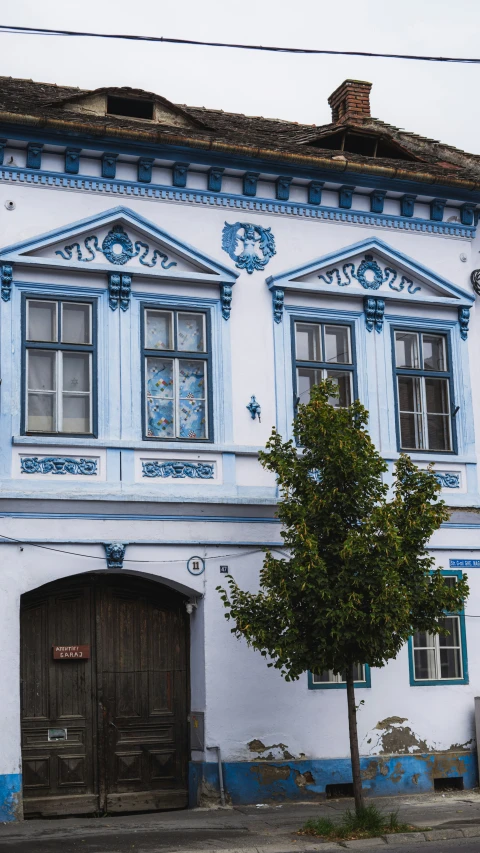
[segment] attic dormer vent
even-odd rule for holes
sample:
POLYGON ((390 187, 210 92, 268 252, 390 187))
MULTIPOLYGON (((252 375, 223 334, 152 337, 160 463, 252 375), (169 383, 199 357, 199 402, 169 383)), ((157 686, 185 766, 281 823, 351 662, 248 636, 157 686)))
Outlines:
POLYGON ((125 117, 152 120, 154 105, 152 100, 118 97, 119 96, 107 95, 107 114, 114 115, 121 117, 125 117))

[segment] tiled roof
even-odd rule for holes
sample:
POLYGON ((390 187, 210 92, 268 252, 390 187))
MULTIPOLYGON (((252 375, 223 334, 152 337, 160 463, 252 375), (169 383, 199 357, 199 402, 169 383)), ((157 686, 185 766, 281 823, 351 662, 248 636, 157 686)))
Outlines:
POLYGON ((467 153, 446 144, 405 131, 368 116, 360 116, 347 122, 318 126, 227 112, 172 103, 157 94, 134 89, 106 87, 94 91, 6 77, 0 79, 0 123, 4 125, 13 123, 94 135, 146 141, 155 144, 171 144, 240 154, 246 157, 255 157, 341 171, 347 170, 429 182, 466 186, 472 189, 480 189, 480 156, 467 153), (77 99, 108 93, 122 97, 154 99, 165 111, 161 122, 99 114, 75 108, 77 99), (411 161, 392 157, 374 158, 322 147, 322 139, 340 129, 378 135, 395 143, 415 159, 411 161), (181 117, 182 125, 173 121, 174 116, 181 117), (169 111, 172 116, 172 124, 168 122, 169 111))

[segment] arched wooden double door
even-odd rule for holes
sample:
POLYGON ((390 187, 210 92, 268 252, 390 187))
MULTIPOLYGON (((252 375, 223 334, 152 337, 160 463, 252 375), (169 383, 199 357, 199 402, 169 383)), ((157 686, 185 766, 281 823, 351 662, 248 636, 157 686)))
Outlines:
POLYGON ((187 619, 183 598, 160 584, 129 576, 91 574, 49 584, 21 597, 21 670, 23 790, 25 815, 52 815, 168 809, 187 807, 187 619))

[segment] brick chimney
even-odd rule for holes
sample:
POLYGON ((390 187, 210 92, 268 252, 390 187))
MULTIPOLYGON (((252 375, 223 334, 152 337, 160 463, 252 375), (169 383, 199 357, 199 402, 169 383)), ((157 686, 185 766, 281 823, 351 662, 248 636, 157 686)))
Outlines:
POLYGON ((370 105, 369 96, 372 84, 368 82, 350 79, 346 79, 327 99, 332 111, 332 123, 343 123, 348 120, 358 120, 363 118, 370 117, 370 105))

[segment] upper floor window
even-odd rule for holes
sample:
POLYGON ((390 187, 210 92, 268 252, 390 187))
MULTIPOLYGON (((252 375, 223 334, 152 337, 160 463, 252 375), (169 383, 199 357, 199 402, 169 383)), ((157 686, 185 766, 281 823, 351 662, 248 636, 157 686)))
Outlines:
POLYGON ((209 413, 210 360, 207 317, 206 313, 177 310, 162 310, 144 307, 144 363, 146 436, 167 439, 204 440, 211 438, 211 429, 209 413))
POLYGON ((450 387, 451 379, 446 335, 403 330, 396 330, 395 335, 395 354, 398 396, 400 444, 402 450, 450 451, 452 447, 452 437, 450 387))
POLYGON ((296 378, 297 403, 308 403, 312 386, 327 378, 332 379, 338 386, 339 396, 330 400, 333 405, 339 407, 349 406, 353 399, 353 359, 350 327, 346 325, 335 325, 323 323, 295 322, 296 378))
POLYGON ((25 432, 51 434, 93 434, 92 380, 93 372, 93 320, 91 303, 63 300, 26 299, 25 360, 26 387, 25 394, 25 432))
MULTIPOLYGON (((411 641, 411 650, 413 674, 412 684, 443 681, 466 683, 467 678, 466 667, 466 652, 464 614, 460 613, 454 614, 448 613, 437 621, 449 633, 441 634, 434 634, 424 631, 419 631, 414 634, 411 641)), ((443 578, 450 586, 454 586, 457 580, 456 576, 447 574, 443 578)))
MULTIPOLYGON (((346 687, 346 681, 343 674, 336 674, 331 670, 326 670, 318 674, 309 673, 309 688, 319 688, 346 687)), ((361 664, 354 665, 354 679, 355 687, 371 687, 370 674, 370 670, 368 666, 361 664)))

